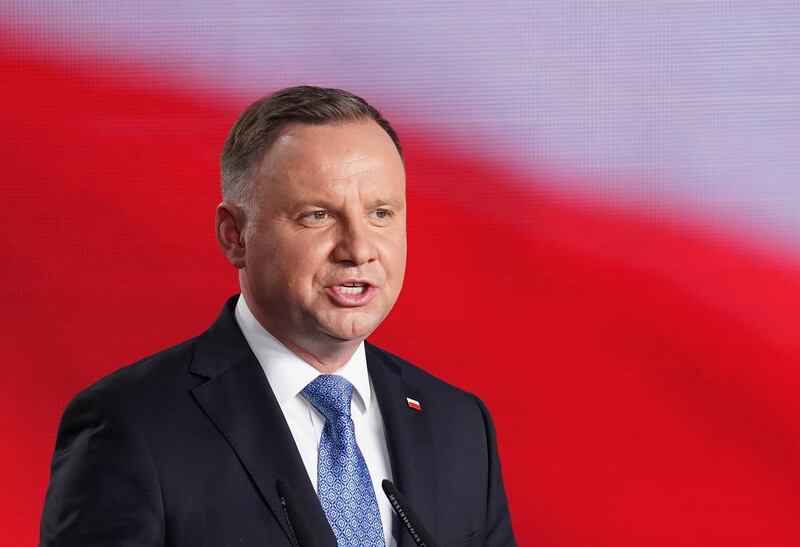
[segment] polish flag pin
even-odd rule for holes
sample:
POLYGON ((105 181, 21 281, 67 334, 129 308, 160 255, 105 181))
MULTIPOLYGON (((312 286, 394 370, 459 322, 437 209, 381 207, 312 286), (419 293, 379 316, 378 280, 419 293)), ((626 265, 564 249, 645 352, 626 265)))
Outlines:
POLYGON ((421 404, 417 400, 410 398, 406 397, 407 404, 408 406, 413 409, 419 411, 421 411, 421 404))

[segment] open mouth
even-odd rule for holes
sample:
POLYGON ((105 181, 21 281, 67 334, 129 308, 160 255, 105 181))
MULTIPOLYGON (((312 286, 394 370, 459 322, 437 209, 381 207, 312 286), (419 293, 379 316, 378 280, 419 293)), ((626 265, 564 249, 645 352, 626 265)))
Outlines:
POLYGON ((368 282, 351 281, 330 286, 327 289, 330 296, 337 305, 348 307, 355 307, 365 305, 375 296, 375 288, 368 282))
POLYGON ((344 295, 358 295, 362 294, 368 290, 369 285, 365 283, 346 283, 337 286, 338 292, 344 295))

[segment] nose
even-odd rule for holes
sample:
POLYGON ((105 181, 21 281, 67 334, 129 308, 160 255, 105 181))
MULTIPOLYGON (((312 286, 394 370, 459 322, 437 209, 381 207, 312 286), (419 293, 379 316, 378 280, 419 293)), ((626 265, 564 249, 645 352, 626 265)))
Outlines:
POLYGON ((359 221, 355 221, 341 224, 338 236, 338 240, 333 252, 333 259, 339 263, 346 263, 353 266, 360 266, 374 261, 377 257, 376 247, 373 240, 373 235, 370 233, 369 228, 359 221))

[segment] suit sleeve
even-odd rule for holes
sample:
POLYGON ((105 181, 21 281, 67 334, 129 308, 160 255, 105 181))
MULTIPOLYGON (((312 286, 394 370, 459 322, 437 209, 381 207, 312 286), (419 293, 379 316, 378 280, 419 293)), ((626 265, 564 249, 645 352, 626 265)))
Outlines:
POLYGON ((487 494, 487 510, 485 532, 482 545, 486 547, 508 547, 517 545, 514 536, 502 476, 497 444, 495 427, 488 410, 481 400, 476 397, 477 402, 482 414, 487 438, 487 448, 489 456, 489 476, 487 494))
POLYGON ((149 450, 139 429, 100 390, 93 388, 80 394, 67 406, 61 421, 52 462, 50 483, 46 496, 40 531, 40 547, 71 546, 149 546, 164 545, 163 508, 157 474, 149 450))

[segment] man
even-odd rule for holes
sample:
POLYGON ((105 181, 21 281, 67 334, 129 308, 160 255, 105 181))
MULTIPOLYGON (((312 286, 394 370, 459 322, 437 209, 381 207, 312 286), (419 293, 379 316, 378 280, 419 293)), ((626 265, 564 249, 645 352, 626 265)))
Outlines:
POLYGON ((216 233, 221 249, 239 273, 241 295, 230 300, 210 329, 198 337, 110 375, 76 397, 66 408, 59 430, 41 527, 41 545, 296 545, 310 533, 314 545, 415 545, 380 488, 383 479, 391 479, 440 545, 514 545, 491 419, 480 400, 439 380, 399 358, 364 341, 392 309, 403 283, 406 255, 405 175, 399 140, 389 123, 361 98, 341 90, 298 86, 280 91, 251 105, 229 133, 222 155, 223 202, 217 208, 216 233))

